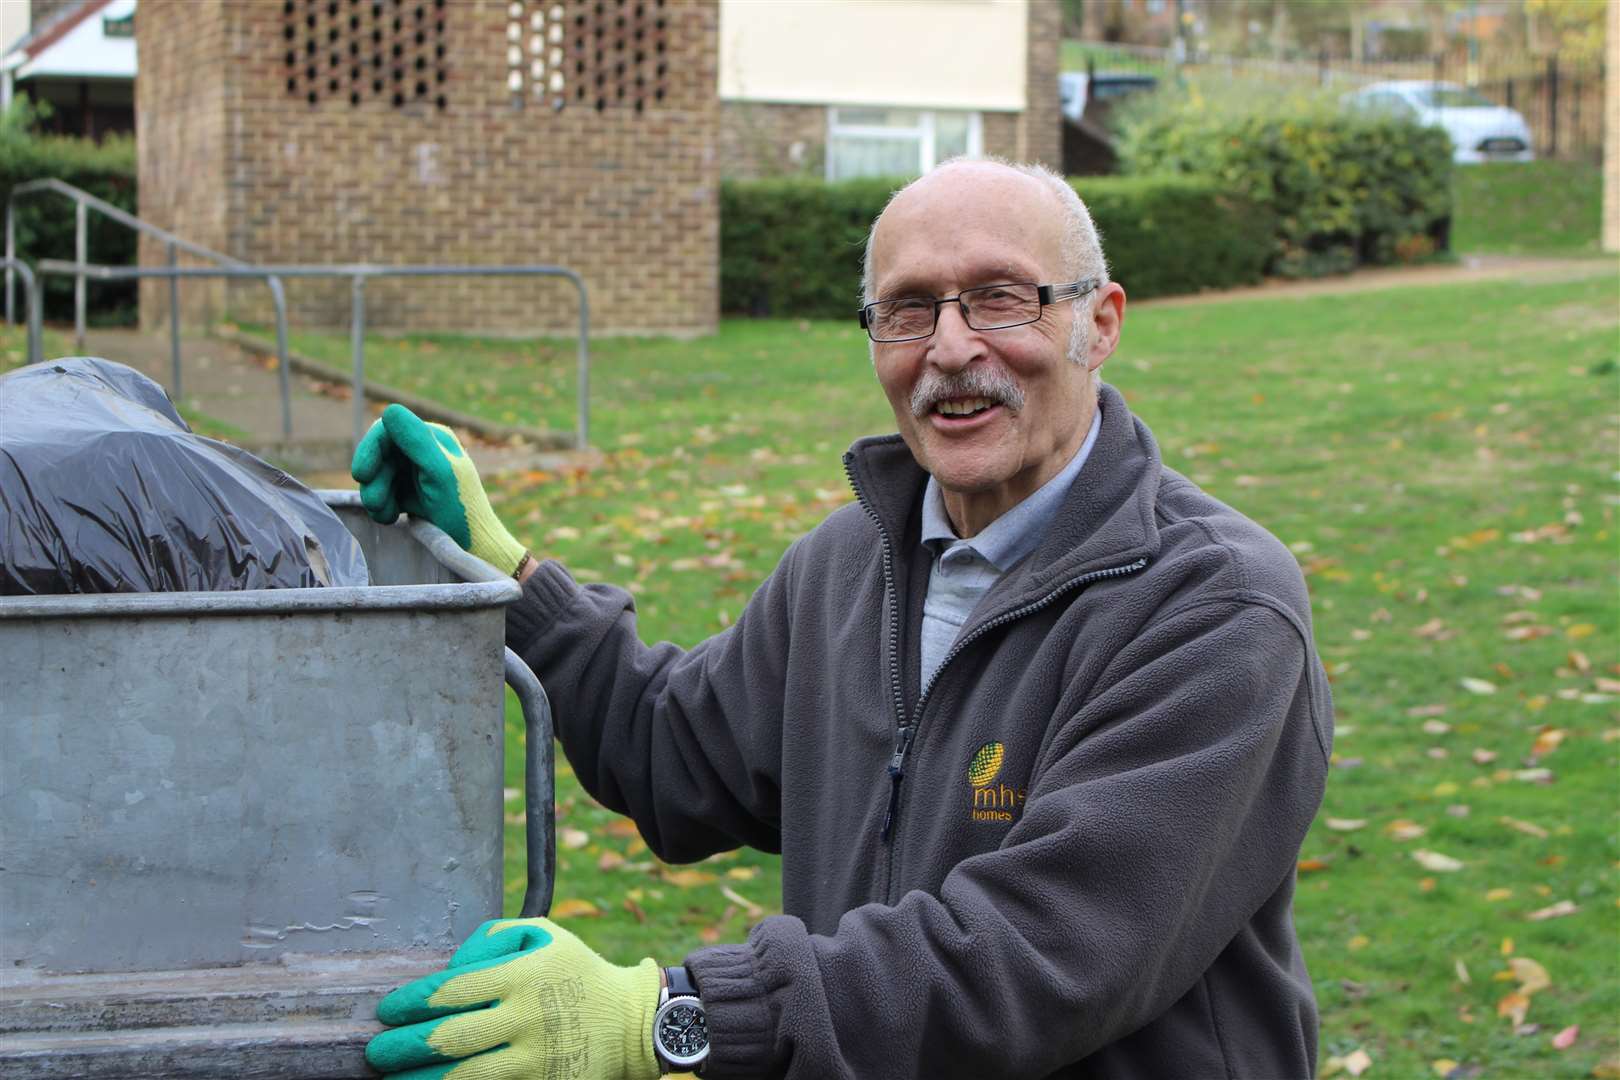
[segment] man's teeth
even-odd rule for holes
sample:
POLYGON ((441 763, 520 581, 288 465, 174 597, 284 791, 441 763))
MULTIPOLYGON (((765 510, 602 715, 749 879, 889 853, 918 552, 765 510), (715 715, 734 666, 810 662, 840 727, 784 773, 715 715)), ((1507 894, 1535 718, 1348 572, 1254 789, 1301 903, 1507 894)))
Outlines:
POLYGON ((992 406, 993 402, 985 398, 970 398, 939 401, 936 407, 938 412, 945 415, 968 415, 992 406))

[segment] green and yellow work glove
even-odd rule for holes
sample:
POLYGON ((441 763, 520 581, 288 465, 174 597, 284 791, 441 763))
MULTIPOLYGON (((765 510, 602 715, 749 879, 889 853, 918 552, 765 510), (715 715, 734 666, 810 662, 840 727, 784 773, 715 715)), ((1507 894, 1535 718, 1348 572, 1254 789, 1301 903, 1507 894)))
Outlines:
POLYGON ((633 968, 610 964, 569 932, 545 918, 486 921, 456 952, 445 970, 395 989, 378 1004, 378 1018, 392 1028, 372 1038, 366 1049, 367 1062, 383 1073, 405 1073, 398 1080, 525 1080, 566 1076, 583 1080, 657 1080, 661 1072, 652 1047, 652 1023, 661 987, 660 971, 650 957, 633 968))
POLYGON ((351 475, 360 485, 361 500, 371 518, 383 524, 393 523, 401 511, 430 521, 472 554, 508 574, 516 572, 526 552, 495 515, 471 459, 448 426, 426 423, 401 404, 390 404, 359 443, 352 460, 351 475))

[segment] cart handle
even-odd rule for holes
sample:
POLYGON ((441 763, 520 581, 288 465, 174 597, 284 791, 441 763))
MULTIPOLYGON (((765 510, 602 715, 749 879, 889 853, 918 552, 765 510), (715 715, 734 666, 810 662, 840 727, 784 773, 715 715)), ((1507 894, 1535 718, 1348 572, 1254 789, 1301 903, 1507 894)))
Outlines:
POLYGON ((505 681, 516 693, 524 715, 526 756, 525 771, 527 886, 520 914, 525 918, 545 915, 551 908, 556 859, 555 834, 555 812, 550 781, 554 774, 553 724, 549 700, 539 680, 524 661, 509 647, 504 652, 505 681))

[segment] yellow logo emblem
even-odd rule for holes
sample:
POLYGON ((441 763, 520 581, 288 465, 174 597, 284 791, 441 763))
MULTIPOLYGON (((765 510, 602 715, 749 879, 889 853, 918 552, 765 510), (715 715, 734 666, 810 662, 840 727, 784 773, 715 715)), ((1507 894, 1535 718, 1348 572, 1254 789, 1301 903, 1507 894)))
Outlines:
POLYGON ((975 788, 983 788, 992 782, 1000 771, 1004 757, 1004 745, 993 741, 982 745, 975 753, 970 763, 968 774, 970 784, 975 788))
POLYGON ((1005 746, 997 740, 982 745, 973 755, 968 768, 968 779, 972 794, 970 814, 972 820, 1011 823, 1027 797, 1026 790, 1005 783, 997 784, 1005 759, 1005 746))

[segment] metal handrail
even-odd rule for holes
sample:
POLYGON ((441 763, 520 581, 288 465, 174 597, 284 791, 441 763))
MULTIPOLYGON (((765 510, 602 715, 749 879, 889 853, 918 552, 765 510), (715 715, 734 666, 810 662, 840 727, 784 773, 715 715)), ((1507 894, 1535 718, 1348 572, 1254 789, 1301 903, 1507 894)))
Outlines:
MULTIPOLYGON (((179 251, 212 261, 221 267, 248 268, 251 264, 186 240, 82 189, 53 178, 45 178, 16 185, 8 196, 5 222, 6 260, 16 260, 15 227, 15 204, 20 197, 43 192, 52 192, 72 199, 75 204, 75 265, 88 266, 88 210, 92 209, 121 224, 165 243, 168 267, 175 269, 179 251)), ((169 295, 172 396, 178 401, 184 391, 182 383, 178 279, 170 277, 169 295)), ((85 344, 86 318, 86 273, 75 273, 75 348, 82 352, 85 344)), ((284 346, 278 354, 282 372, 282 389, 285 433, 290 436, 289 404, 290 388, 286 376, 287 357, 284 346)), ((8 261, 5 277, 5 317, 8 324, 14 322, 14 283, 12 262, 8 261)), ((279 309, 284 309, 285 301, 280 282, 273 276, 264 276, 279 309)))
MULTIPOLYGON (((287 264, 228 267, 176 267, 156 268, 100 266, 45 258, 39 262, 39 272, 83 275, 105 280, 153 277, 218 277, 229 278, 258 277, 274 282, 275 295, 280 296, 278 277, 346 277, 351 279, 352 412, 354 441, 357 445, 365 430, 364 378, 365 280, 378 277, 401 277, 540 276, 565 278, 575 286, 579 300, 578 370, 576 448, 583 450, 588 446, 589 330, 589 304, 586 286, 577 271, 546 264, 463 266, 446 265, 384 266, 365 264, 287 264)), ((285 411, 286 407, 285 308, 278 299, 278 342, 285 411)))
POLYGON ((22 274, 27 302, 26 354, 28 363, 37 363, 43 359, 42 336, 42 298, 39 279, 31 268, 23 261, 7 255, 3 262, 9 279, 13 270, 22 274))
MULTIPOLYGON (((281 404, 283 438, 288 441, 292 438, 291 392, 287 358, 287 314, 284 288, 277 275, 245 264, 233 267, 175 267, 157 268, 104 266, 51 259, 40 259, 38 269, 39 274, 71 274, 80 279, 91 277, 101 280, 117 280, 129 278, 169 277, 172 290, 180 277, 251 277, 265 280, 271 291, 275 314, 279 388, 281 404)), ((178 337, 176 333, 174 341, 175 400, 180 400, 179 381, 178 337)))

